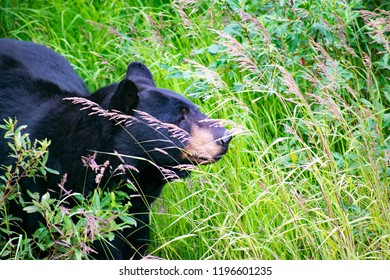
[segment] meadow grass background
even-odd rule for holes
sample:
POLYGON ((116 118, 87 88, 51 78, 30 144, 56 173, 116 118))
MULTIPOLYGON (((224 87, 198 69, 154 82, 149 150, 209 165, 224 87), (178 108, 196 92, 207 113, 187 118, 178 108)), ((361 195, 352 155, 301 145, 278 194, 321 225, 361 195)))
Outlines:
POLYGON ((152 209, 152 243, 148 253, 167 259, 390 259, 390 113, 389 58, 390 50, 389 29, 390 15, 387 1, 341 1, 331 0, 307 1, 229 0, 201 1, 184 0, 170 1, 113 1, 49 0, 36 1, 0 0, 0 36, 33 41, 47 45, 66 57, 85 80, 91 91, 122 78, 130 61, 142 61, 151 68, 158 86, 174 90, 189 98, 211 117, 228 120, 228 126, 236 134, 228 154, 217 164, 196 168, 190 179, 169 183, 152 209))

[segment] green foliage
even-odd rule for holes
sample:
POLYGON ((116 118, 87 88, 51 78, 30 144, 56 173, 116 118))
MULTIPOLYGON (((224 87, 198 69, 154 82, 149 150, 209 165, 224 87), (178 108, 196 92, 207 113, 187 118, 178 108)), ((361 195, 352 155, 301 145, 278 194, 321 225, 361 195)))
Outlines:
POLYGON ((189 97, 213 117, 230 120, 228 124, 237 135, 233 140, 229 154, 216 164, 196 169, 191 179, 168 184, 161 199, 154 205, 152 217, 153 243, 149 252, 165 258, 186 259, 390 259, 390 216, 389 212, 390 158, 389 31, 388 27, 389 15, 384 1, 376 7, 377 1, 298 0, 294 1, 243 0, 188 1, 178 0, 171 3, 134 1, 94 1, 93 4, 76 1, 41 1, 31 4, 20 1, 4 1, 0 11, 0 31, 4 36, 32 40, 51 46, 68 58, 92 90, 122 77, 128 63, 136 59, 151 67, 158 85, 178 91, 189 97))
POLYGON ((66 182, 66 175, 61 182, 64 194, 57 198, 53 197, 49 190, 44 194, 34 193, 27 189, 30 199, 21 195, 22 190, 20 185, 22 181, 24 187, 28 187, 28 178, 35 180, 43 178, 49 173, 57 174, 57 172, 46 167, 46 163, 49 155, 48 148, 50 143, 46 140, 40 141, 36 140, 32 144, 27 133, 22 133, 26 126, 17 126, 17 122, 9 119, 0 128, 6 130, 5 138, 9 140, 10 156, 14 163, 8 166, 0 166, 6 173, 0 177, 0 259, 33 259, 37 257, 31 253, 38 248, 42 251, 40 258, 59 259, 87 259, 89 253, 93 252, 90 245, 96 240, 108 244, 114 237, 114 231, 134 225, 135 221, 128 212, 130 204, 128 196, 122 192, 107 192, 97 189, 86 198, 80 194, 67 191, 63 187, 66 182), (37 213, 42 216, 44 221, 32 236, 18 234, 17 226, 22 219, 10 211, 10 204, 18 204, 28 213, 37 213), (69 207, 68 202, 72 199, 77 202, 75 207, 69 207))

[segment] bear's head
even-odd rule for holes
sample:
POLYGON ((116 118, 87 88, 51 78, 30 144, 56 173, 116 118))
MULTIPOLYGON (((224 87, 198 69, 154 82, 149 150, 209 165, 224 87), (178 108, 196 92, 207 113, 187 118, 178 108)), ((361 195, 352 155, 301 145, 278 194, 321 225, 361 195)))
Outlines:
POLYGON ((209 118, 200 112, 197 106, 181 95, 166 89, 157 88, 150 71, 143 63, 133 62, 128 67, 125 79, 120 82, 107 101, 105 107, 112 111, 117 111, 131 117, 116 136, 114 146, 123 159, 129 158, 132 162, 136 159, 149 161, 158 166, 174 170, 179 174, 178 166, 204 164, 213 163, 222 157, 228 150, 229 143, 232 138, 232 134, 217 121, 209 118))

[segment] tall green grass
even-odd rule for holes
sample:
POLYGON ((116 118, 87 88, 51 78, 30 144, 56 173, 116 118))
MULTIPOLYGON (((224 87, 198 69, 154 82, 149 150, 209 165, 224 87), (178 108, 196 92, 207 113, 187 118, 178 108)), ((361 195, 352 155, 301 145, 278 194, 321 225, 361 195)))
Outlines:
POLYGON ((229 120, 228 126, 237 134, 227 155, 217 164, 196 169, 190 179, 169 183, 152 210, 152 244, 149 250, 151 254, 170 259, 390 259, 390 253, 390 113, 389 60, 390 46, 388 23, 390 16, 386 4, 374 7, 372 2, 323 0, 319 1, 240 1, 236 0, 198 1, 181 0, 175 1, 41 1, 3 1, 0 10, 0 35, 25 40, 33 40, 51 47, 67 57, 92 90, 121 78, 129 61, 139 60, 150 66, 158 85, 180 92, 195 102, 212 117, 229 120))

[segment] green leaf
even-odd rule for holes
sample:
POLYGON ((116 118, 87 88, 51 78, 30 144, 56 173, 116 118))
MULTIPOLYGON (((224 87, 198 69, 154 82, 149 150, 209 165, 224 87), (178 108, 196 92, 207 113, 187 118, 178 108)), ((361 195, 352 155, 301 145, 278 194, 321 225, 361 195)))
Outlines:
POLYGON ((59 175, 60 173, 57 171, 53 169, 46 167, 45 166, 45 170, 50 173, 55 175, 59 175))
POLYGON ((240 6, 239 4, 239 1, 237 0, 227 0, 227 3, 229 7, 230 8, 235 11, 242 8, 240 6))
POLYGON ((207 48, 202 48, 198 49, 194 49, 192 52, 195 54, 199 55, 204 53, 206 49, 207 48))
POLYGON ((44 202, 45 202, 50 199, 50 195, 47 191, 47 193, 45 193, 42 197, 41 201, 44 202))
POLYGON ((108 239, 111 243, 115 238, 115 234, 113 232, 109 232, 108 235, 108 239))
POLYGON ((131 225, 135 226, 137 224, 135 219, 129 216, 129 214, 123 214, 118 217, 124 222, 129 225, 131 225))
POLYGON ((214 55, 218 54, 222 51, 224 47, 218 44, 213 44, 209 46, 207 50, 209 53, 214 55))
POLYGON ((34 205, 30 206, 28 206, 23 208, 23 210, 27 212, 28 213, 32 213, 39 212, 40 208, 34 205))

